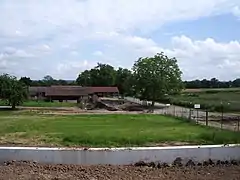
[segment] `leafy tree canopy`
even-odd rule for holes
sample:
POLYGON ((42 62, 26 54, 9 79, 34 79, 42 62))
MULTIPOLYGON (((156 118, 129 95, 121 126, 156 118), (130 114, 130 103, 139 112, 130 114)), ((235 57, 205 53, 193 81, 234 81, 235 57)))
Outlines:
POLYGON ((26 86, 30 86, 32 83, 32 79, 31 81, 30 77, 21 77, 19 81, 25 84, 26 86))
POLYGON ((77 83, 78 84, 84 86, 114 86, 115 82, 115 77, 116 73, 114 69, 111 65, 98 63, 95 67, 89 70, 86 70, 79 74, 79 75, 76 81, 77 83))
POLYGON ((12 107, 14 110, 16 106, 22 104, 23 102, 27 97, 27 89, 25 84, 20 81, 18 81, 16 77, 8 75, 9 74, 4 74, 0 76, 0 97, 1 99, 6 101, 8 105, 12 106, 12 107))
POLYGON ((165 94, 170 94, 177 93, 181 91, 183 87, 181 77, 182 73, 178 66, 176 58, 170 58, 163 53, 159 53, 152 57, 140 58, 135 62, 133 67, 133 71, 135 90, 138 95, 140 99, 151 100, 153 103, 157 100, 164 98, 165 94))
POLYGON ((95 67, 89 70, 86 70, 80 73, 76 81, 77 84, 83 86, 108 86, 106 87, 112 86, 116 86, 118 87, 121 94, 127 95, 131 95, 132 93, 132 87, 131 89, 132 83, 132 73, 130 70, 121 68, 115 69, 111 65, 98 63, 95 67))
POLYGON ((125 68, 126 69, 121 68, 118 68, 117 72, 116 70, 116 74, 115 83, 121 93, 121 94, 125 95, 132 96, 134 95, 133 86, 133 79, 132 72, 129 70, 125 68))

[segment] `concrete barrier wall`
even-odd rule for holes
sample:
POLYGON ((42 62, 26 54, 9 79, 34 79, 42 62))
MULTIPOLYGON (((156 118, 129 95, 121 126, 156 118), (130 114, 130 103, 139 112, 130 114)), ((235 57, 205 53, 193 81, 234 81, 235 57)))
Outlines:
POLYGON ((126 165, 135 163, 140 161, 149 162, 154 162, 156 163, 161 162, 172 163, 176 158, 180 157, 184 163, 190 159, 196 162, 201 162, 208 159, 217 160, 240 160, 240 145, 212 145, 210 146, 189 146, 167 147, 151 147, 129 148, 110 148, 112 149, 104 148, 76 149, 70 148, 46 148, 24 147, 0 147, 0 163, 7 161, 16 160, 35 161, 40 163, 61 164, 75 164, 90 165, 103 164, 122 165, 126 165))

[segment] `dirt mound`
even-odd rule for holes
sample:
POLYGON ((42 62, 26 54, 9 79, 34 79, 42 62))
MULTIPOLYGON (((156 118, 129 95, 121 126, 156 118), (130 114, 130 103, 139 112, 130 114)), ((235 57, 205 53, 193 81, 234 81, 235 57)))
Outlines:
POLYGON ((143 111, 148 107, 145 107, 141 105, 133 103, 127 102, 128 103, 124 103, 124 104, 119 106, 119 109, 121 109, 125 111, 143 111))
POLYGON ((96 107, 101 109, 105 109, 109 111, 115 111, 120 110, 118 108, 113 105, 105 103, 101 101, 99 101, 96 106, 96 107))
POLYGON ((113 166, 107 165, 89 166, 67 165, 55 165, 39 164, 32 162, 6 162, 0 166, 0 179, 3 180, 15 179, 22 180, 30 179, 33 180, 37 179, 46 180, 74 180, 81 179, 86 180, 109 179, 120 179, 125 180, 129 179, 144 180, 146 179, 151 180, 155 179, 162 180, 170 180, 174 179, 183 180, 190 180, 194 179, 203 180, 213 180, 240 179, 240 166, 232 165, 207 166, 185 167, 178 167, 174 166, 170 167, 164 167, 138 166, 140 167, 132 166, 113 166))

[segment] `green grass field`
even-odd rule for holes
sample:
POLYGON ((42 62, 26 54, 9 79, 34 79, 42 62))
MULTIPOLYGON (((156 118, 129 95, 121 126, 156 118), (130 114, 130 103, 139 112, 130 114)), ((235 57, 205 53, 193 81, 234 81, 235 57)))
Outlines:
POLYGON ((224 90, 219 89, 221 90, 214 89, 216 90, 208 90, 200 92, 194 91, 196 92, 185 92, 180 95, 174 96, 170 98, 172 104, 180 105, 182 106, 193 107, 193 104, 201 104, 202 108, 204 109, 208 109, 211 111, 216 111, 221 112, 222 110, 221 103, 222 101, 224 113, 225 112, 240 112, 240 89, 234 89, 236 90, 230 89, 228 92, 225 88, 224 90), (193 103, 192 104, 192 105, 189 104, 193 103))
POLYGON ((183 120, 157 115, 103 115, 41 115, 32 113, 10 112, 0 112, 0 145, 16 145, 63 146, 94 147, 144 146, 154 146, 164 144, 184 143, 197 144, 210 144, 233 143, 240 143, 240 132, 233 132, 195 125, 183 120))
POLYGON ((184 89, 183 92, 189 92, 187 93, 196 92, 200 92, 215 91, 221 91, 228 92, 232 91, 230 92, 236 91, 240 91, 240 88, 236 88, 238 87, 234 88, 206 88, 192 89, 184 89))
MULTIPOLYGON (((53 102, 37 101, 30 101, 30 100, 25 102, 20 106, 29 107, 76 107, 77 105, 77 103, 69 102, 53 102)), ((0 106, 5 106, 7 105, 6 102, 2 101, 0 101, 0 106)))

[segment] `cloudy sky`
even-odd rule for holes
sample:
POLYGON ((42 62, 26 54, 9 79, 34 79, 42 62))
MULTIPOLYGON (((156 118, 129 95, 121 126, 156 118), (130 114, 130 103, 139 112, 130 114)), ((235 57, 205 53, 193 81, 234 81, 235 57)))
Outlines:
POLYGON ((207 78, 214 77, 224 80, 240 78, 240 0, 234 0, 151 0, 29 0, 0 0, 0 73, 9 73, 19 77, 24 76, 29 76, 33 79, 42 79, 44 75, 51 74, 54 78, 75 79, 79 72, 95 66, 97 62, 108 63, 116 67, 120 66, 130 68, 139 57, 150 56, 162 51, 172 57, 176 57, 183 72, 183 79, 207 78))

